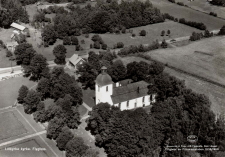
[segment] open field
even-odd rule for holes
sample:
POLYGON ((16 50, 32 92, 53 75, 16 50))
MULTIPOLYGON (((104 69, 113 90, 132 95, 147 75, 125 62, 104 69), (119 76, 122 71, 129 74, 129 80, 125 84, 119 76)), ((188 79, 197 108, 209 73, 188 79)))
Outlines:
POLYGON ((225 68, 224 70, 225 64, 225 40, 224 36, 219 36, 221 37, 216 37, 200 40, 202 41, 197 41, 185 46, 167 49, 161 49, 153 51, 148 52, 146 53, 154 59, 162 62, 169 65, 190 73, 197 75, 222 84, 225 85, 225 68), (200 53, 197 52, 202 52, 200 53))
POLYGON ((1 113, 0 116, 1 121, 0 122, 0 140, 2 140, 12 137, 17 136, 22 134, 27 133, 27 131, 24 127, 23 125, 17 118, 14 114, 13 112, 4 112, 6 113, 1 113))
POLYGON ((182 0, 176 0, 176 2, 182 2, 186 5, 196 10, 197 10, 208 13, 213 12, 217 13, 217 16, 220 17, 225 18, 225 7, 213 5, 211 4, 206 0, 196 0, 192 1, 182 0))
POLYGON ((13 62, 11 63, 11 62, 7 56, 6 58, 6 49, 4 49, 0 47, 0 68, 4 68, 9 67, 11 66, 12 63, 12 65, 13 66, 16 66, 16 62, 15 61, 11 61, 13 62))
POLYGON ((154 24, 129 29, 132 30, 136 35, 136 37, 132 37, 131 34, 132 33, 120 34, 102 34, 100 35, 107 45, 111 47, 118 42, 123 42, 125 46, 131 45, 150 44, 154 41, 159 40, 157 41, 161 41, 164 39, 166 40, 176 38, 178 37, 189 36, 195 31, 196 32, 201 32, 201 31, 192 27, 187 26, 176 22, 170 21, 166 21, 166 22, 154 24), (167 34, 167 30, 170 30, 171 32, 170 37, 165 35, 166 36, 161 36, 161 32, 164 30, 167 34), (146 30, 147 34, 145 37, 139 36, 139 34, 141 30, 146 30))
POLYGON ((22 85, 26 85, 29 88, 36 84, 35 83, 31 81, 30 82, 28 78, 21 77, 18 77, 3 81, 0 82, 0 99, 1 101, 0 108, 9 107, 7 106, 12 106, 15 102, 17 98, 19 89, 22 85))
POLYGON ((4 149, 0 149, 0 156, 3 157, 48 157, 47 153, 44 151, 36 151, 35 148, 42 148, 36 141, 35 139, 31 139, 27 140, 17 144, 9 146, 9 147, 13 148, 17 148, 20 150, 9 151, 11 150, 4 150, 8 148, 7 147, 4 149), (29 150, 24 150, 24 151, 21 149, 26 149, 26 148, 29 150))
MULTIPOLYGON (((190 8, 177 5, 177 4, 172 3, 167 0, 151 0, 151 3, 156 7, 163 13, 168 13, 173 16, 177 18, 184 18, 189 21, 201 22, 205 24, 206 25, 208 30, 217 30, 221 28, 225 23, 225 20, 214 17, 198 11, 196 11, 190 8)), ((146 0, 142 0, 144 1, 146 0)))

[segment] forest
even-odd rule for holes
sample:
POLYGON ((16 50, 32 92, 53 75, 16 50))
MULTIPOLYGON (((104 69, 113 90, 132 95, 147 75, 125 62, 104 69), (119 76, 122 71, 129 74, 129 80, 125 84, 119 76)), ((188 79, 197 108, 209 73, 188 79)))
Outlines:
MULTIPOLYGON (((142 26, 155 23, 164 22, 164 19, 159 9, 155 8, 149 1, 143 2, 145 3, 139 1, 129 2, 122 1, 121 5, 114 1, 110 3, 99 3, 97 6, 93 7, 90 4, 83 8, 77 7, 70 7, 71 12, 66 11, 62 9, 53 10, 56 12, 56 16, 53 21, 53 24, 49 26, 46 26, 44 30, 42 35, 45 41, 50 44, 58 38, 62 39, 67 36, 75 35, 79 36, 82 32, 83 34, 92 33, 100 33, 113 32, 118 29, 120 30, 124 28, 127 29, 134 27, 142 26)), ((53 12, 52 8, 49 8, 48 13, 53 12)))

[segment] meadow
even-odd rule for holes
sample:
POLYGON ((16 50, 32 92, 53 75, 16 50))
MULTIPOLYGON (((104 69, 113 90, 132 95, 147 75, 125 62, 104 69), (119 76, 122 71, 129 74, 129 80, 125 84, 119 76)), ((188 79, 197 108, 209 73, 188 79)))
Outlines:
POLYGON ((161 49, 153 51, 147 52, 146 54, 150 56, 153 59, 157 60, 174 67, 185 71, 194 74, 222 84, 225 85, 225 79, 224 81, 225 73, 225 40, 224 36, 219 36, 221 37, 216 37, 200 40, 202 41, 193 42, 190 44, 182 47, 178 47, 167 49, 161 49))
POLYGON ((184 0, 176 0, 176 2, 181 2, 190 7, 196 10, 197 10, 207 13, 213 12, 217 13, 217 16, 220 17, 225 18, 225 8, 223 7, 210 4, 207 0, 196 0, 192 1, 184 0))
POLYGON ((0 128, 0 140, 2 140, 12 137, 17 136, 22 134, 27 133, 27 131, 24 127, 23 125, 14 114, 13 112, 9 111, 10 112, 0 113, 1 122, 0 120, 0 123, 1 127, 0 128))
POLYGON ((200 30, 181 24, 176 22, 170 21, 168 19, 168 21, 161 23, 154 24, 128 29, 127 32, 132 31, 136 36, 134 37, 133 38, 131 33, 121 34, 111 34, 107 33, 103 34, 100 35, 105 43, 110 47, 111 47, 118 42, 123 42, 125 46, 134 45, 146 44, 150 44, 154 41, 159 40, 157 41, 161 41, 164 39, 166 40, 181 37, 186 36, 190 36, 194 31, 197 32, 201 32, 200 30), (148 33, 144 37, 139 35, 139 34, 141 30, 144 30, 148 33), (161 36, 161 32, 164 30, 165 31, 165 35, 163 36, 161 36), (166 35, 168 30, 170 30, 170 36, 168 36, 166 35))
POLYGON ((214 17, 209 15, 192 9, 187 7, 177 5, 177 4, 172 3, 167 0, 151 0, 151 3, 156 7, 163 13, 168 13, 173 16, 177 18, 184 18, 189 21, 201 22, 205 24, 206 25, 208 30, 217 30, 221 28, 225 23, 225 20, 214 17))
POLYGON ((27 78, 21 77, 18 77, 3 81, 0 82, 0 98, 1 102, 0 104, 0 108, 2 108, 14 105, 15 102, 18 96, 18 93, 19 89, 22 85, 26 85, 29 88, 35 85, 35 82, 29 81, 29 79, 27 78))

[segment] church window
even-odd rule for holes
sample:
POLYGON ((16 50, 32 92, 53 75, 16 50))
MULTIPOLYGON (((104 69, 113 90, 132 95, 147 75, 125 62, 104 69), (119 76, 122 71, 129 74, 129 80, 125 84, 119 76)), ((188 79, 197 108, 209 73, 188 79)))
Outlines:
POLYGON ((137 107, 137 102, 135 102, 135 107, 137 107))
POLYGON ((152 95, 150 95, 150 103, 152 100, 152 95))
POLYGON ((127 107, 129 107, 129 99, 127 102, 127 107))
POLYGON ((100 86, 98 86, 98 92, 100 92, 100 86))
POLYGON ((144 102, 145 101, 145 97, 143 97, 142 101, 144 102))
POLYGON ((121 103, 120 104, 119 102, 118 107, 121 108, 121 103))
POLYGON ((106 86, 106 91, 108 91, 108 86, 106 86))

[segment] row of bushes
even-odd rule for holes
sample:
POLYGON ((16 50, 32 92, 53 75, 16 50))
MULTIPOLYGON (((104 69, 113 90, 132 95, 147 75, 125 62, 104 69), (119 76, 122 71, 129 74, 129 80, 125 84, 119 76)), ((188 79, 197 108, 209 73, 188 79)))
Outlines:
POLYGON ((208 38, 213 36, 213 35, 212 31, 211 33, 207 30, 205 30, 204 35, 202 32, 200 33, 193 32, 191 36, 190 35, 190 40, 193 41, 199 40, 203 38, 208 38))
POLYGON ((187 21, 186 22, 185 18, 180 18, 179 20, 171 15, 168 14, 168 13, 164 13, 166 14, 163 14, 163 17, 166 19, 173 20, 173 21, 181 23, 201 30, 206 30, 206 28, 205 24, 204 24, 201 22, 187 21))
POLYGON ((216 17, 217 17, 217 13, 213 12, 210 12, 209 15, 216 17))
POLYGON ((145 52, 153 50, 160 48, 160 45, 157 39, 156 41, 151 44, 147 46, 145 46, 142 44, 141 44, 138 46, 130 45, 132 46, 126 47, 124 48, 119 51, 118 54, 119 55, 125 56, 129 54, 133 54, 141 52, 145 52))

